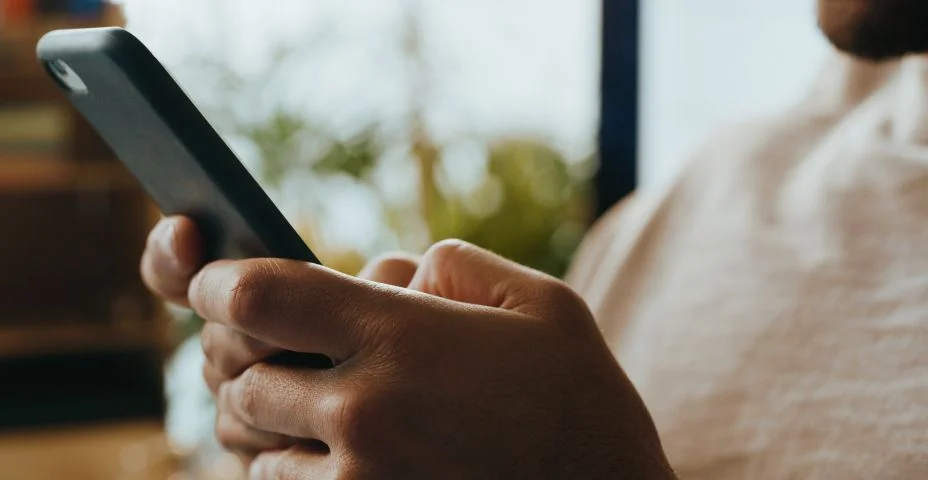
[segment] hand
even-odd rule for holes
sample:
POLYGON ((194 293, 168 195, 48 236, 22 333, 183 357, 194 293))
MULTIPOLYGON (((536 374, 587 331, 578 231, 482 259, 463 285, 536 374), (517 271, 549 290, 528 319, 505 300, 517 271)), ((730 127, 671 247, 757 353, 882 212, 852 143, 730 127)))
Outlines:
MULTIPOLYGON (((187 292, 192 276, 202 265, 201 240, 194 224, 185 217, 169 217, 161 220, 149 236, 141 264, 142 277, 149 289, 167 301, 188 308, 187 292)), ((282 350, 240 333, 220 323, 207 323, 200 334, 205 356, 203 375, 209 389, 216 397, 222 384, 240 375, 246 368, 282 353, 282 350)), ((297 441, 289 437, 259 430, 246 424, 232 414, 219 412, 216 422, 216 434, 221 443, 240 458, 247 466, 259 452, 293 445, 297 441)), ((373 260, 358 274, 359 278, 400 287, 408 286, 418 266, 418 257, 406 254, 389 254, 373 260)))
MULTIPOLYGON (((651 419, 638 396, 611 355, 582 301, 563 283, 460 242, 442 242, 424 255, 407 289, 344 276, 321 267, 282 260, 222 261, 207 266, 191 281, 188 298, 192 307, 210 322, 220 324, 269 348, 324 354, 339 361, 334 369, 316 370, 259 362, 220 387, 219 410, 255 430, 293 440, 267 448, 252 464, 253 478, 672 478, 651 419)), ((166 285, 156 274, 145 280, 151 285, 166 285)))

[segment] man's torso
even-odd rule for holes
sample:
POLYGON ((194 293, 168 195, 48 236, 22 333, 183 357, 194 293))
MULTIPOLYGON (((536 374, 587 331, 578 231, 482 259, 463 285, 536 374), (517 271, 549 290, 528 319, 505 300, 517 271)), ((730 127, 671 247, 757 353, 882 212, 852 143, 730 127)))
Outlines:
POLYGON ((841 64, 842 69, 826 76, 805 105, 777 118, 732 130, 706 145, 675 181, 660 191, 640 193, 598 224, 579 255, 570 279, 592 308, 609 342, 653 414, 672 463, 683 479, 808 478, 928 478, 928 140, 928 121, 921 122, 918 112, 928 112, 918 95, 928 96, 928 80, 920 91, 920 77, 908 65, 877 67, 841 64))

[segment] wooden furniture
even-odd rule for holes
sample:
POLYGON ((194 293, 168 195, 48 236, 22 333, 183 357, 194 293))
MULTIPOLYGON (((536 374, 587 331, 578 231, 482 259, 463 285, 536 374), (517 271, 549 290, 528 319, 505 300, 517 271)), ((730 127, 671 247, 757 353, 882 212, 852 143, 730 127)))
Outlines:
POLYGON ((119 10, 109 5, 100 17, 75 19, 60 15, 34 16, 21 23, 0 26, 0 430, 46 428, 115 420, 160 422, 164 411, 162 363, 169 346, 166 315, 160 303, 146 291, 138 275, 138 263, 148 230, 158 216, 145 194, 102 141, 68 103, 35 59, 35 43, 45 31, 57 28, 120 24, 119 10))
POLYGON ((178 457, 167 442, 156 423, 136 422, 130 423, 89 427, 60 429, 55 431, 36 431, 12 434, 0 434, 0 477, 21 480, 46 480, 57 479, 80 480, 180 480, 188 478, 179 474, 178 457))

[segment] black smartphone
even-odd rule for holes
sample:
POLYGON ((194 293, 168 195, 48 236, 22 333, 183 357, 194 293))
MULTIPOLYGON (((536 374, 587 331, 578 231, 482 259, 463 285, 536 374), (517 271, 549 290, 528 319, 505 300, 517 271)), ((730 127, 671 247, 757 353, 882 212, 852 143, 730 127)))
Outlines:
POLYGON ((51 31, 43 36, 37 45, 37 55, 50 76, 142 185, 165 215, 187 215, 198 227, 204 242, 206 260, 270 257, 320 263, 317 258, 218 134, 162 65, 141 41, 123 28, 108 27, 51 31))

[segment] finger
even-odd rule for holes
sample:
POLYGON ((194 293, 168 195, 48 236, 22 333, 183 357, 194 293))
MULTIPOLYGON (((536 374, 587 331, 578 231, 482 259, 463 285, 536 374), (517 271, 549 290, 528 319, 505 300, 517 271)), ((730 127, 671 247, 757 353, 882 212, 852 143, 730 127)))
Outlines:
POLYGON ((221 412, 217 415, 216 428, 216 438, 226 449, 246 457, 252 457, 262 451, 286 448, 294 444, 295 440, 289 437, 279 434, 260 430, 247 425, 231 413, 221 412))
POLYGON ((238 460, 243 467, 247 470, 250 466, 252 462, 257 456, 260 452, 249 453, 237 451, 230 451, 238 460))
POLYGON ((151 232, 148 237, 145 250, 140 263, 140 270, 143 281, 152 292, 170 302, 187 307, 187 291, 190 279, 202 262, 202 242, 194 223, 185 217, 168 217, 161 220, 151 232))
POLYGON ((204 380, 209 390, 214 397, 218 396, 222 384, 230 380, 229 378, 223 375, 218 371, 208 362, 204 362, 203 367, 203 372, 202 372, 204 380))
MULTIPOLYGON (((273 365, 285 365, 293 368, 320 369, 332 368, 333 365, 330 358, 301 353, 288 352, 284 351, 265 360, 266 363, 273 365)), ((204 362, 203 367, 203 377, 209 390, 214 397, 218 397, 222 385, 234 379, 220 372, 212 365, 208 362, 204 362)))
POLYGON ((247 368, 280 352, 280 349, 249 336, 243 334, 225 325, 210 322, 205 324, 201 332, 201 345, 207 362, 217 375, 230 379, 239 375, 247 368))
POLYGON ((432 246, 423 256, 416 274, 409 284, 409 288, 454 301, 509 310, 532 315, 542 315, 550 311, 550 306, 562 304, 568 296, 573 302, 578 299, 571 289, 555 278, 503 258, 488 251, 459 240, 445 240, 432 246))
POLYGON ((322 450, 300 446, 282 451, 266 452, 259 454, 251 464, 249 471, 249 480, 304 479, 308 480, 336 478, 333 457, 322 450))
POLYGON ((400 253, 392 253, 378 257, 367 264, 358 275, 359 278, 394 286, 401 287, 406 287, 414 276, 419 266, 420 257, 415 255, 400 253))
POLYGON ((309 370, 261 363, 253 366, 237 378, 221 385, 218 403, 219 410, 233 415, 245 424, 255 429, 297 438, 314 439, 330 444, 335 437, 335 421, 339 414, 339 383, 333 370, 309 370))
MULTIPOLYGON (((201 334, 201 343, 208 366, 204 371, 204 376, 211 391, 216 394, 221 383, 237 376, 251 365, 267 359, 281 352, 279 348, 274 347, 219 323, 207 323, 203 328, 201 334)), ((413 277, 418 266, 418 256, 403 254, 389 254, 378 258, 368 264, 358 276, 376 282, 405 287, 413 277)))
POLYGON ((203 319, 226 325, 244 334, 285 350, 322 354, 335 359, 344 360, 354 355, 367 342, 382 340, 386 325, 401 324, 397 320, 415 309, 415 302, 411 302, 407 291, 341 274, 323 267, 307 263, 275 259, 252 259, 239 261, 219 261, 206 266, 193 278, 189 291, 190 304, 203 319))

